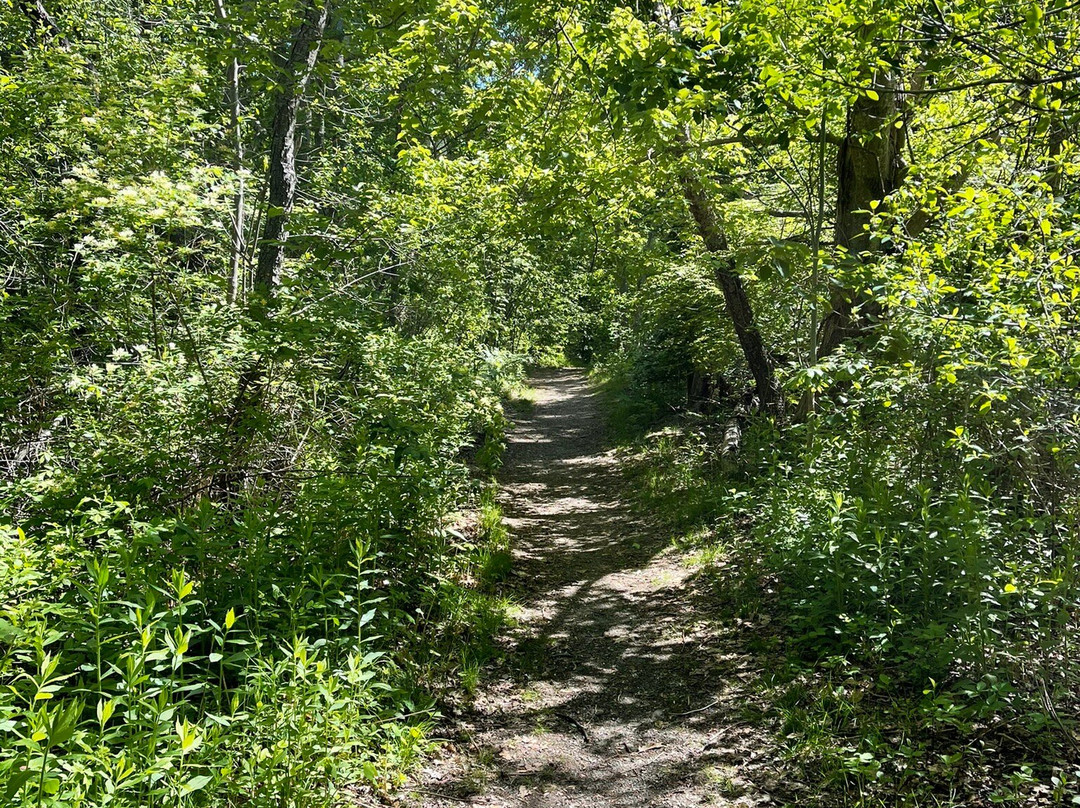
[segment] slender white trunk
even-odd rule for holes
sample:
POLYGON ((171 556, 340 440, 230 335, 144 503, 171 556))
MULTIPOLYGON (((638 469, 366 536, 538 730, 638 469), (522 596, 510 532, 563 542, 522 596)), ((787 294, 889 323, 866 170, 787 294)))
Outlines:
MULTIPOLYGON (((227 293, 227 299, 230 304, 237 302, 240 291, 241 269, 245 251, 244 229, 245 217, 244 146, 241 122, 240 79, 240 66, 238 58, 234 55, 230 62, 226 92, 230 113, 230 130, 233 141, 233 168, 235 176, 236 188, 233 199, 230 264, 227 293)), ((224 29, 227 23, 227 14, 223 0, 215 0, 215 10, 218 19, 224 29)))

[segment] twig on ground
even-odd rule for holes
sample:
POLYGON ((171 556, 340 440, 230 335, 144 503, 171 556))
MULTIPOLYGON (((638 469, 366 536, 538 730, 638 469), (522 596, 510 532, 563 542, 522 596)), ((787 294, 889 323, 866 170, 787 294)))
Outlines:
POLYGON ((590 741, 589 735, 587 730, 578 720, 563 712, 555 712, 554 715, 573 725, 581 734, 585 743, 589 743, 590 741))
POLYGON ((680 713, 674 714, 671 716, 672 718, 683 717, 707 710, 715 706, 719 703, 719 699, 715 699, 710 703, 704 706, 680 713))

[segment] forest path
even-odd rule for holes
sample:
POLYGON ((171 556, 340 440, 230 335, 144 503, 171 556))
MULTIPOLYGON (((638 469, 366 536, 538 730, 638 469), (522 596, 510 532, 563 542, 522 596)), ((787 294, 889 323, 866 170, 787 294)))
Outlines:
POLYGON ((488 674, 469 710, 447 731, 456 738, 411 784, 412 804, 437 808, 466 805, 514 808, 628 808, 775 804, 769 794, 779 780, 763 749, 759 707, 745 685, 759 674, 760 664, 745 649, 747 628, 732 620, 728 629, 704 615, 705 594, 682 554, 630 507, 615 454, 604 444, 604 418, 595 391, 581 370, 545 370, 530 379, 537 392, 535 410, 515 418, 502 477, 502 501, 514 548, 513 596, 520 607, 506 659, 488 674))

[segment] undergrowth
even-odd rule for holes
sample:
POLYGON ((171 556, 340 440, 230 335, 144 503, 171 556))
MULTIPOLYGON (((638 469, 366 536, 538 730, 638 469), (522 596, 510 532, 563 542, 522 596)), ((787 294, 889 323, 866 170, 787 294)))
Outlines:
MULTIPOLYGON (((169 365, 145 359, 115 366, 94 378, 95 390, 59 424, 36 473, 9 483, 0 494, 0 693, 0 804, 7 806, 327 806, 341 803, 345 789, 356 783, 378 791, 392 791, 427 750, 441 692, 472 687, 505 615, 497 584, 508 568, 508 541, 490 479, 501 455, 505 422, 498 399, 520 380, 521 361, 491 356, 474 366, 417 372, 441 346, 382 342, 370 347, 363 376, 338 387, 323 413, 310 413, 288 470, 264 476, 231 497, 207 492, 177 504, 159 496, 178 469, 157 437, 103 431, 102 422, 138 405, 142 390, 171 382, 169 365), (395 365, 417 362, 411 375, 397 372, 395 365), (141 478, 129 473, 136 460, 141 478)), ((171 389, 178 411, 189 405, 183 390, 171 389)), ((184 446, 184 424, 173 422, 177 446, 184 446)))
POLYGON ((1068 515, 1040 513, 1023 496, 987 482, 942 455, 933 463, 877 429, 896 429, 896 422, 868 423, 864 413, 836 410, 779 431, 765 419, 744 421, 743 447, 737 458, 722 458, 720 448, 731 411, 708 417, 686 412, 657 422, 655 402, 640 402, 621 379, 609 380, 609 402, 642 505, 664 520, 710 579, 719 619, 757 618, 760 650, 773 661, 757 683, 769 704, 792 775, 813 785, 815 805, 923 806, 1080 804, 1080 743, 1075 718, 1079 692, 1075 664, 1077 583, 1073 555, 1075 548, 1068 515), (651 421, 652 431, 634 427, 651 421))

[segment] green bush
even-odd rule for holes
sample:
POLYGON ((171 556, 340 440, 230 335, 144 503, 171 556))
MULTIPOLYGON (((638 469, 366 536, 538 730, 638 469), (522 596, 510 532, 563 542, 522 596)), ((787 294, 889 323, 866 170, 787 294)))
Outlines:
MULTIPOLYGON (((0 683, 0 758, 7 801, 16 805, 194 805, 248 800, 253 805, 330 805, 338 785, 356 779, 389 788, 427 743, 424 739, 434 708, 418 687, 441 673, 475 677, 475 660, 443 659, 444 652, 471 655, 501 623, 501 605, 476 584, 506 547, 496 514, 464 545, 448 531, 447 514, 479 500, 461 451, 480 438, 495 463, 504 422, 498 396, 521 376, 518 365, 472 359, 441 342, 373 334, 334 359, 354 370, 322 381, 322 396, 305 397, 303 380, 320 378, 315 365, 296 365, 269 385, 274 407, 257 425, 247 454, 264 458, 264 467, 247 474, 238 488, 216 489, 215 467, 227 426, 217 421, 203 378, 178 351, 158 358, 115 352, 107 364, 80 369, 67 385, 72 403, 37 460, 36 472, 6 486, 3 503, 10 520, 0 530, 0 683)), ((226 359, 204 362, 207 374, 228 388, 226 359)))

